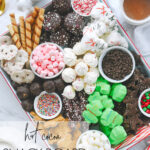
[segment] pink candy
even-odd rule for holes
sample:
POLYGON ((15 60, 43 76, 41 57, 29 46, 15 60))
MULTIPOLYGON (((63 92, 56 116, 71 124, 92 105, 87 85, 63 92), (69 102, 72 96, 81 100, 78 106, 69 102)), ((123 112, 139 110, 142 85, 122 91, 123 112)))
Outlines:
POLYGON ((45 77, 51 77, 59 73, 64 67, 65 66, 63 58, 63 52, 58 47, 53 44, 45 44, 47 43, 40 45, 33 51, 31 62, 32 69, 37 72, 40 76, 44 78, 45 77))
POLYGON ((88 16, 90 15, 92 8, 96 5, 97 1, 98 0, 74 0, 72 4, 73 7, 75 11, 81 15, 88 16))

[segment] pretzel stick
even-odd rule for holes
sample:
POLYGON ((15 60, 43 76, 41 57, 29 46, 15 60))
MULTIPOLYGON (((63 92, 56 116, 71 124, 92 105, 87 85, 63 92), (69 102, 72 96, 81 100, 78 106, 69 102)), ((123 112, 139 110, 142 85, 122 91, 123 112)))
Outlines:
POLYGON ((25 29, 24 18, 22 15, 20 18, 19 16, 20 28, 21 41, 23 49, 26 50, 26 38, 25 29))
POLYGON ((15 44, 18 49, 22 49, 21 43, 19 41, 17 34, 14 32, 13 27, 12 25, 9 25, 7 26, 9 30, 13 40, 15 44))
POLYGON ((35 26, 35 37, 33 46, 33 50, 37 45, 38 47, 38 45, 40 41, 40 37, 43 23, 44 19, 44 16, 40 15, 37 21, 37 24, 35 26))
POLYGON ((29 55, 30 55, 32 50, 32 46, 31 33, 31 26, 32 18, 30 17, 28 18, 27 18, 25 22, 26 26, 26 48, 29 55))
MULTIPOLYGON (((45 9, 41 8, 39 11, 39 13, 35 21, 35 26, 37 25, 39 21, 39 16, 44 16, 45 9)), ((35 36, 36 32, 35 34, 36 30, 35 32, 35 27, 34 28, 32 39, 33 43, 35 40, 35 36)))
POLYGON ((13 13, 9 15, 11 20, 11 22, 13 29, 16 34, 16 36, 17 36, 20 43, 21 45, 19 34, 18 27, 16 22, 15 15, 14 13, 13 13))

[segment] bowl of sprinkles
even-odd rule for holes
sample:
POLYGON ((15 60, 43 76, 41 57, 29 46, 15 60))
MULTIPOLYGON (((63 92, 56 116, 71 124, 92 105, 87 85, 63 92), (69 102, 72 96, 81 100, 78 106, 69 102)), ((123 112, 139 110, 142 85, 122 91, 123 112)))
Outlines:
POLYGON ((93 8, 96 4, 98 1, 99 0, 72 0, 71 2, 73 10, 77 13, 82 16, 90 16, 90 14, 93 8))
POLYGON ((58 116, 60 113, 62 109, 62 103, 61 99, 58 94, 54 93, 48 93, 44 91, 41 94, 35 98, 34 105, 35 112, 42 118, 47 120, 52 119, 58 116))
POLYGON ((139 98, 138 103, 139 108, 143 115, 145 115, 145 116, 150 118, 150 88, 145 90, 141 93, 141 94, 139 98))

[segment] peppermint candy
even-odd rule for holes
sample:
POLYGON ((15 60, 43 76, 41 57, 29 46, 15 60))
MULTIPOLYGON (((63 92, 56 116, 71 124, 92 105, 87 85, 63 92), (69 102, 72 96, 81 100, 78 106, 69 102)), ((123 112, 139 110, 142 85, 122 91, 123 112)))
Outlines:
POLYGON ((72 6, 73 8, 76 12, 77 13, 80 15, 85 16, 89 16, 94 6, 96 5, 97 1, 98 0, 73 0, 72 2, 72 6))

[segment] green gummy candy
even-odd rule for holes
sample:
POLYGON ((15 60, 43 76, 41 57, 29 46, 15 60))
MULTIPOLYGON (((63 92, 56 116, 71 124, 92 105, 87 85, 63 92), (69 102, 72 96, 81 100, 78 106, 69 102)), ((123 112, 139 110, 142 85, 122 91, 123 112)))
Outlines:
POLYGON ((107 136, 109 136, 112 130, 112 129, 106 126, 104 126, 100 124, 100 130, 107 136))
POLYGON ((97 80, 96 85, 96 91, 100 92, 101 88, 101 82, 108 83, 108 81, 101 77, 100 76, 97 80))
POLYGON ((121 84, 118 84, 114 85, 112 92, 111 90, 112 94, 111 92, 112 98, 112 99, 118 102, 122 102, 125 97, 127 93, 127 89, 126 86, 125 86, 121 84))
POLYGON ((142 101, 147 102, 147 100, 145 99, 142 101))
POLYGON ((104 108, 101 102, 102 101, 97 100, 96 101, 92 101, 91 104, 98 108, 99 110, 103 110, 104 108))
POLYGON ((117 145, 124 141, 126 139, 127 135, 126 131, 124 129, 122 126, 118 126, 113 129, 112 130, 109 137, 110 143, 113 145, 117 145))
POLYGON ((86 107, 87 110, 95 116, 99 117, 100 115, 101 117, 102 112, 101 112, 96 104, 92 105, 93 104, 87 104, 86 107))
POLYGON ((150 105, 148 105, 147 108, 150 109, 150 105))
POLYGON ((109 108, 113 109, 114 107, 114 105, 112 99, 108 99, 108 100, 102 102, 104 103, 102 103, 104 108, 109 108))
POLYGON ((100 93, 104 95, 109 95, 111 90, 111 88, 110 84, 105 82, 101 82, 100 85, 101 89, 100 87, 100 93))
POLYGON ((108 95, 102 95, 104 96, 100 96, 100 100, 103 105, 104 108, 114 108, 114 105, 112 99, 109 98, 108 95))
POLYGON ((94 92, 93 94, 88 97, 88 101, 91 102, 97 100, 95 101, 100 100, 100 93, 98 92, 94 92))
POLYGON ((83 117, 87 123, 91 123, 96 124, 98 122, 98 118, 89 112, 90 111, 85 110, 82 114, 83 117))
POLYGON ((107 127, 114 128, 116 126, 121 125, 123 122, 123 118, 120 114, 113 110, 109 108, 107 108, 102 114, 100 119, 100 123, 104 126, 109 126, 107 127))

